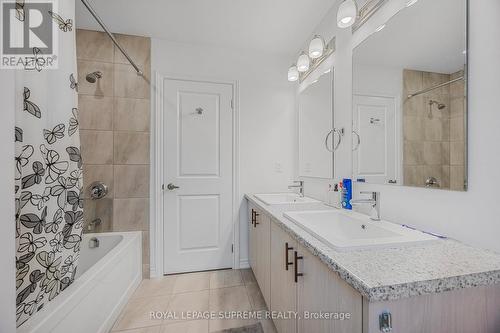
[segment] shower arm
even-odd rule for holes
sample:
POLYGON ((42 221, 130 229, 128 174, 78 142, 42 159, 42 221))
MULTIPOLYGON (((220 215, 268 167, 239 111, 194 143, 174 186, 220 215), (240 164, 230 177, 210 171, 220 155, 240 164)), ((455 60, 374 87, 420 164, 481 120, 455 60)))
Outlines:
POLYGON ((94 18, 95 18, 97 22, 111 39, 116 46, 130 63, 136 71, 138 75, 142 76, 144 74, 143 73, 140 69, 130 57, 120 44, 118 42, 114 36, 107 27, 97 13, 93 8, 88 1, 89 0, 80 0, 83 4, 94 18))
POLYGON ((464 76, 461 76, 461 77, 448 81, 432 87, 421 90, 412 94, 407 95, 408 100, 409 99, 411 98, 425 93, 442 87, 453 83, 464 79, 464 76))

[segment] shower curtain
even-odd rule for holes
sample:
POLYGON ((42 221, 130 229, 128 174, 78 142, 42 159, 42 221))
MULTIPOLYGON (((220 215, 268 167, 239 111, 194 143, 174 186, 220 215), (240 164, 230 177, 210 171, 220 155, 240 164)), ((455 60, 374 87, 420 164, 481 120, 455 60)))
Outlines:
POLYGON ((58 1, 57 12, 51 13, 58 36, 59 53, 58 57, 59 65, 58 69, 44 69, 42 65, 18 71, 16 78, 16 92, 17 96, 15 138, 16 154, 15 159, 16 247, 17 326, 21 325, 50 301, 59 295, 73 282, 77 267, 82 231, 83 218, 82 187, 82 164, 78 124, 75 33, 73 25, 75 12, 75 0, 58 1))

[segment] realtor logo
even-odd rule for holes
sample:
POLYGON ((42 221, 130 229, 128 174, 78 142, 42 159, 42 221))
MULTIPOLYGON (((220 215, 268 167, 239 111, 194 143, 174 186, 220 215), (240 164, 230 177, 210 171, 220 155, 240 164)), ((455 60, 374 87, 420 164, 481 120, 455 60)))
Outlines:
POLYGON ((52 69, 57 68, 57 58, 56 54, 57 46, 57 25, 54 24, 51 14, 57 6, 54 0, 47 0, 43 1, 35 0, 1 0, 1 16, 2 20, 1 29, 1 61, 0 68, 5 69, 20 69, 33 70, 52 69))

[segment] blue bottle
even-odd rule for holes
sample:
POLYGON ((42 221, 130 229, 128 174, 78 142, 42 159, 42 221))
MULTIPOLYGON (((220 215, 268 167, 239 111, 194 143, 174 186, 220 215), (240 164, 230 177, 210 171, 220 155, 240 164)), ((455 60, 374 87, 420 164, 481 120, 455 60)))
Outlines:
POLYGON ((342 184, 343 182, 342 208, 349 210, 352 210, 352 206, 350 202, 352 198, 352 180, 350 179, 343 179, 342 184))

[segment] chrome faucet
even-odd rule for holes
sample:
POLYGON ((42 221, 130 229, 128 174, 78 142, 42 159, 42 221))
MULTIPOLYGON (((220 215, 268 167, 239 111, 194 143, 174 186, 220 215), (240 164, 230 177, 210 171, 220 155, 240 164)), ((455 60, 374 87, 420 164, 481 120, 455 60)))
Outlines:
POLYGON ((371 194, 371 198, 369 199, 355 199, 357 200, 351 199, 351 202, 350 200, 351 205, 357 205, 368 204, 372 206, 372 210, 370 218, 375 221, 380 221, 380 192, 370 192, 362 191, 361 194, 371 194))
POLYGON ((294 181, 293 184, 288 186, 288 189, 298 188, 299 190, 299 195, 300 197, 304 197, 304 182, 302 181, 294 181))

